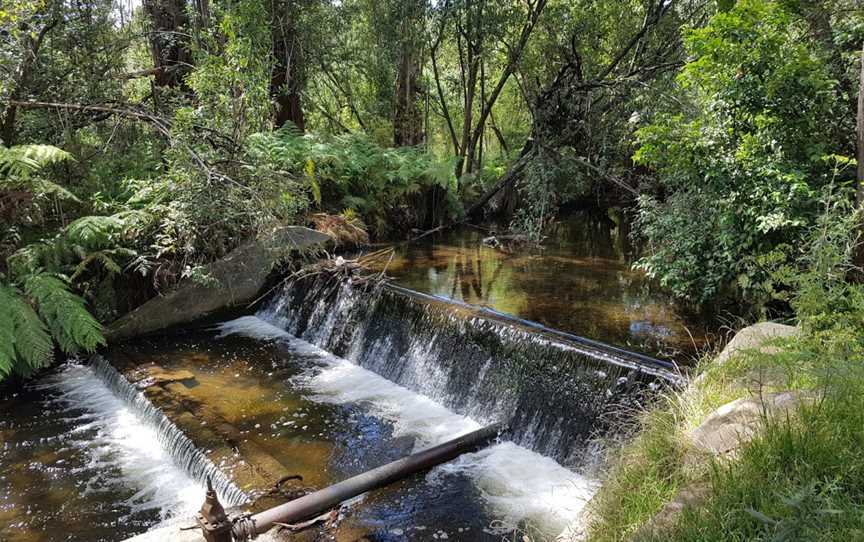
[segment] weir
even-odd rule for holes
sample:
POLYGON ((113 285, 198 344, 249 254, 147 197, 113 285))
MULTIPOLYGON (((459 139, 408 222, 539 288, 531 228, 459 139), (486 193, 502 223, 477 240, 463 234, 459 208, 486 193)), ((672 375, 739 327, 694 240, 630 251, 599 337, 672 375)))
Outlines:
POLYGON ((229 506, 238 506, 249 502, 249 497, 241 490, 215 465, 205 455, 162 411, 155 406, 132 384, 101 356, 97 355, 90 360, 91 368, 96 376, 102 380, 111 391, 130 408, 141 421, 155 429, 160 446, 170 454, 172 461, 194 480, 203 486, 206 480, 210 480, 223 503, 229 506))
MULTIPOLYGON (((481 498, 505 535, 528 521, 552 536, 574 519, 597 487, 590 473, 593 439, 615 431, 616 425, 653 396, 659 387, 675 383, 679 376, 665 363, 484 309, 421 294, 384 283, 374 284, 322 274, 286 283, 256 314, 221 324, 219 336, 201 329, 189 345, 237 334, 273 342, 259 358, 236 357, 228 351, 210 358, 161 357, 177 348, 182 338, 161 339, 154 358, 130 345, 111 352, 114 365, 95 355, 87 372, 97 377, 154 435, 172 462, 202 486, 209 477, 224 504, 234 506, 250 502, 249 488, 215 464, 207 439, 174 418, 177 414, 157 407, 165 393, 185 402, 207 399, 195 394, 217 382, 236 382, 253 403, 243 403, 244 415, 261 417, 242 421, 241 431, 266 452, 294 466, 293 455, 282 454, 303 440, 323 450, 330 447, 324 424, 311 427, 308 433, 299 409, 299 396, 322 405, 347 405, 323 408, 346 424, 340 430, 356 431, 352 412, 381 418, 376 443, 414 441, 414 451, 452 439, 491 422, 509 425, 508 441, 437 468, 423 484, 461 484, 469 508, 481 498), (154 396, 153 383, 144 393, 133 383, 154 371, 150 358, 169 371, 188 374, 187 384, 167 383, 154 396), (257 413, 257 403, 272 405, 257 413)), ((205 409, 229 408, 232 403, 216 400, 200 404, 205 409)), ((388 508, 398 511, 401 501, 388 494, 388 508)), ((322 473, 327 462, 325 453, 320 459, 322 473)), ((373 459, 365 469, 383 464, 373 459)), ((238 458, 247 458, 241 445, 238 458)))
POLYGON ((509 424, 513 441, 571 466, 583 464, 592 438, 604 434, 651 397, 657 388, 677 382, 680 377, 665 363, 609 346, 547 329, 483 309, 428 296, 387 284, 374 286, 321 274, 287 282, 259 311, 257 316, 327 351, 347 359, 409 389, 425 395, 459 413, 484 423, 499 421, 509 424))

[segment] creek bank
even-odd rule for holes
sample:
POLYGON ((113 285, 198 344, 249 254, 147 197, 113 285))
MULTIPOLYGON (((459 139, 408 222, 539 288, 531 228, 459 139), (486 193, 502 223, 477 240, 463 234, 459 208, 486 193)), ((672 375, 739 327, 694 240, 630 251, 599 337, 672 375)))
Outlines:
POLYGON ((640 432, 613 457, 610 471, 599 492, 584 509, 582 518, 571 526, 558 541, 565 542, 588 540, 655 540, 675 524, 684 509, 701 505, 711 494, 706 475, 714 462, 733 461, 742 447, 757 435, 768 419, 783 420, 793 416, 800 405, 812 401, 816 395, 806 391, 786 389, 781 366, 769 362, 751 366, 745 360, 760 356, 766 358, 783 353, 783 341, 800 335, 800 328, 769 322, 762 322, 740 330, 699 376, 693 379, 684 390, 671 396, 668 405, 660 409, 661 423, 648 412, 640 432), (638 479, 657 464, 666 464, 671 472, 654 473, 660 485, 653 487, 638 479), (638 492, 656 490, 657 494, 639 503, 638 492), (659 500, 651 500, 667 491, 659 487, 671 483, 673 490, 659 500), (613 517, 630 514, 630 523, 613 517), (642 520, 632 521, 637 515, 642 520))
POLYGON ((109 326, 105 334, 109 342, 113 342, 159 331, 174 326, 190 323, 227 308, 236 307, 252 302, 265 285, 272 271, 279 263, 292 254, 306 255, 325 250, 332 242, 331 236, 299 225, 280 228, 242 245, 222 259, 205 266, 206 282, 197 282, 190 278, 183 281, 169 293, 152 299, 118 319, 109 326))

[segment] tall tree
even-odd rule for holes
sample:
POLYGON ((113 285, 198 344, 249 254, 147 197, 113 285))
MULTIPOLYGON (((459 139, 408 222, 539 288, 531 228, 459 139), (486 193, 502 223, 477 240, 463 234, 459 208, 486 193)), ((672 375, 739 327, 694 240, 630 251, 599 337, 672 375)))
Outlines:
POLYGON ((188 91, 188 87, 184 80, 192 65, 192 57, 189 45, 189 18, 187 14, 187 0, 143 0, 142 5, 151 23, 150 37, 149 41, 154 70, 154 84, 158 87, 183 88, 188 91))
POLYGON ((305 71, 303 49, 299 34, 298 20, 301 6, 294 0, 271 0, 270 5, 273 65, 271 83, 271 95, 276 104, 276 109, 274 121, 277 127, 281 127, 287 122, 291 122, 301 130, 305 130, 305 119, 301 99, 301 94, 305 80, 305 71))
POLYGON ((864 48, 863 46, 860 61, 860 77, 857 104, 857 179, 858 183, 857 190, 857 202, 859 206, 864 205, 864 48))
POLYGON ((399 21, 396 82, 394 101, 394 145, 399 146, 412 146, 424 143, 425 137, 423 122, 423 114, 419 101, 420 91, 421 60, 423 53, 423 27, 425 19, 426 0, 405 0, 397 3, 399 11, 399 21))
MULTIPOLYGON (((491 4, 484 0, 463 0, 453 4, 452 15, 455 24, 463 111, 460 140, 453 145, 458 151, 455 173, 457 177, 478 171, 479 167, 477 160, 478 146, 493 108, 509 79, 515 72, 530 37, 546 5, 546 0, 525 0, 524 5, 514 10, 508 5, 491 4), (481 70, 485 59, 493 54, 497 45, 504 51, 504 62, 496 82, 488 96, 482 90, 486 83, 482 80, 486 70, 481 70), (517 28, 512 44, 508 41, 509 36, 505 35, 505 29, 517 28), (517 22, 508 19, 516 13, 522 20, 517 22)), ((443 96, 439 91, 439 97, 442 101, 442 109, 447 108, 443 102, 443 96)))
MULTIPOLYGON (((682 20, 676 17, 676 0, 649 0, 643 4, 643 11, 634 10, 628 14, 627 24, 619 24, 616 35, 592 34, 586 31, 590 24, 579 25, 573 31, 563 61, 554 77, 533 97, 531 134, 523 146, 520 155, 496 184, 487 190, 467 211, 469 215, 477 213, 502 189, 513 195, 516 182, 534 171, 548 178, 552 170, 561 171, 571 180, 581 174, 608 184, 632 197, 637 191, 610 168, 596 161, 614 153, 619 160, 624 157, 630 170, 628 152, 611 153, 609 139, 626 146, 631 130, 628 120, 633 112, 631 100, 664 75, 674 72, 682 63, 682 49, 678 29, 682 20)), ((609 16, 603 11, 611 7, 597 4, 601 19, 609 16)))
POLYGON ((17 131, 16 125, 18 108, 14 101, 22 99, 26 93, 38 63, 41 49, 46 36, 60 23, 61 19, 59 15, 48 13, 35 13, 30 21, 21 21, 12 39, 17 37, 22 52, 19 60, 9 80, 9 86, 7 90, 7 97, 13 102, 8 104, 5 109, 0 126, 0 138, 5 145, 10 147, 16 143, 17 131))

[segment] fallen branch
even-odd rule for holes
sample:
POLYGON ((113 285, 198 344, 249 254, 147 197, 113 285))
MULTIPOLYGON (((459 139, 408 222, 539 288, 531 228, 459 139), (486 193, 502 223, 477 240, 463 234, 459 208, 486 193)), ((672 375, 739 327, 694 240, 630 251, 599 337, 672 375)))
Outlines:
POLYGON ((293 532, 296 532, 312 526, 320 522, 334 521, 338 516, 338 510, 332 510, 312 519, 299 523, 293 524, 277 522, 274 522, 274 525, 287 529, 293 532))

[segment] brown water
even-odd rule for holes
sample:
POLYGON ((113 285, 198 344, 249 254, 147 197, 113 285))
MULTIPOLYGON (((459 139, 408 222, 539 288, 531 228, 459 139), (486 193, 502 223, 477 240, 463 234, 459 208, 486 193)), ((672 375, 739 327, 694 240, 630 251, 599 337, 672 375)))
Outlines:
MULTIPOLYGON (((138 341, 123 347, 123 353, 137 364, 157 363, 168 370, 188 370, 196 378, 185 386, 184 401, 195 400, 205 404, 283 467, 283 475, 302 475, 302 482, 292 482, 288 488, 320 488, 404 456, 417 449, 452 438, 476 427, 475 423, 355 365, 286 336, 274 342, 232 336, 215 339, 211 333, 202 332, 168 340, 138 341)), ((372 492, 350 506, 342 523, 333 534, 337 540, 353 541, 365 535, 373 540, 442 540, 500 540, 516 526, 555 535, 565 523, 555 516, 554 506, 565 508, 574 491, 558 489, 556 495, 562 502, 528 508, 520 502, 534 487, 511 488, 506 485, 530 474, 540 478, 551 468, 559 478, 553 482, 561 485, 583 480, 548 459, 510 444, 491 448, 489 453, 469 455, 468 463, 413 476, 400 483, 372 492), (491 474, 482 470, 503 466, 512 470, 506 474, 491 474)), ((255 326, 268 326, 254 317, 244 317, 255 326)), ((540 502, 550 497, 539 492, 533 497, 540 502)))
POLYGON ((92 542, 120 540, 168 520, 176 515, 188 515, 200 505, 204 490, 173 465, 166 453, 158 447, 154 430, 139 421, 117 397, 86 368, 75 363, 57 368, 51 373, 15 392, 0 393, 0 540, 5 542, 82 541, 92 542))
POLYGON ((485 307, 556 329, 646 354, 686 363, 706 341, 705 325, 699 319, 687 315, 659 288, 642 273, 632 268, 636 253, 629 241, 627 223, 613 213, 580 212, 563 219, 552 228, 540 248, 508 247, 501 249, 485 245, 482 241, 490 232, 471 227, 464 227, 397 248, 392 260, 383 259, 375 266, 394 278, 397 284, 421 292, 485 307))
MULTIPOLYGON (((291 498, 291 493, 320 488, 478 427, 477 423, 354 365, 277 331, 278 340, 234 336, 222 337, 205 330, 174 337, 141 340, 114 347, 105 355, 127 374, 154 364, 167 371, 188 371, 192 377, 166 385, 161 391, 186 405, 199 407, 195 422, 203 428, 217 420, 240 434, 237 456, 219 467, 236 474, 265 464, 271 476, 268 486, 282 475, 300 475, 303 480, 286 483, 284 494, 268 496, 267 507, 291 498), (258 455, 246 454, 253 442, 258 455)), ((102 541, 120 540, 177 516, 188 516, 199 507, 204 495, 200 485, 171 464, 171 457, 159 446, 152 428, 136 417, 85 365, 73 364, 59 368, 17 394, 8 394, 0 399, 0 539, 5 542, 102 541)), ((417 475, 355 501, 346 510, 338 528, 328 534, 340 541, 352 542, 366 536, 370 540, 501 540, 521 528, 553 537, 593 492, 592 483, 547 458, 505 442, 429 473, 417 475)), ((243 318, 251 332, 269 325, 252 316, 243 318)), ((196 430, 183 431, 204 450, 196 430)))

